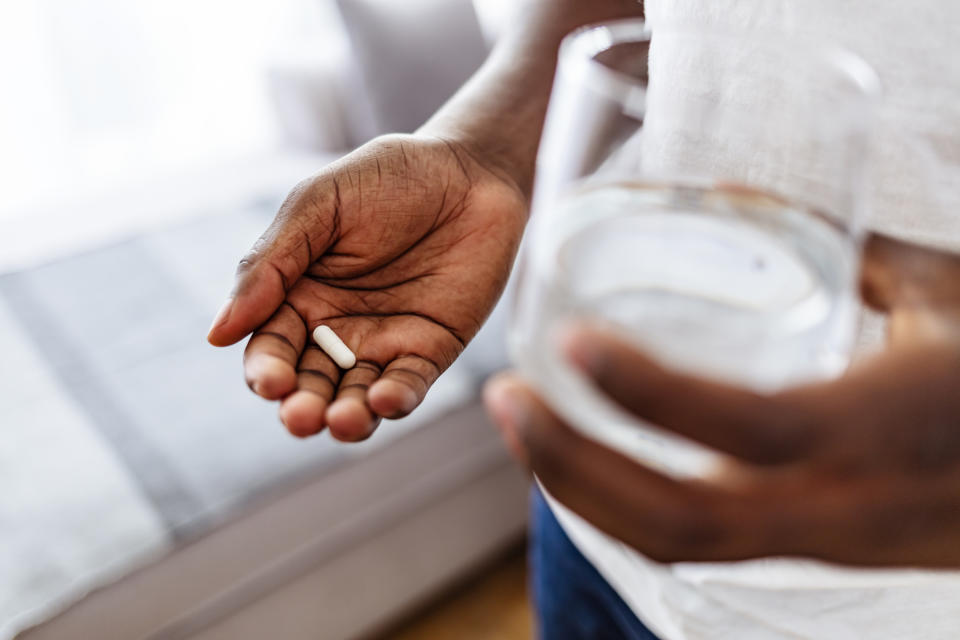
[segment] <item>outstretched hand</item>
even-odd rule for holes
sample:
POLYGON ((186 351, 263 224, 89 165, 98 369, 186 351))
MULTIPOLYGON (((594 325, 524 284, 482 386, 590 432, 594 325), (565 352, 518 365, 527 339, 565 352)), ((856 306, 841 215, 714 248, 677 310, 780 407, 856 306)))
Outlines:
POLYGON ((581 435, 562 422, 523 380, 509 374, 489 384, 487 404, 516 455, 535 472, 552 495, 603 530, 659 561, 720 561, 793 554, 853 565, 960 567, 960 257, 873 236, 867 246, 862 283, 865 300, 888 314, 889 344, 884 352, 860 364, 839 379, 766 396, 670 371, 609 334, 589 328, 572 330, 562 344, 569 358, 610 398, 642 419, 726 453, 737 462, 732 472, 708 481, 686 481, 665 477, 581 435))
POLYGON ((272 224, 239 265, 235 289, 214 322, 207 339, 216 346, 231 345, 253 332, 243 357, 247 384, 261 397, 280 401, 280 418, 294 435, 309 436, 328 426, 335 437, 353 442, 370 436, 381 417, 396 418, 408 414, 421 402, 432 383, 454 361, 485 320, 505 286, 526 220, 526 199, 516 184, 465 146, 445 139, 413 136, 389 136, 374 141, 295 187, 272 224), (331 326, 357 356, 357 365, 344 372, 311 341, 312 330, 320 324, 331 326))

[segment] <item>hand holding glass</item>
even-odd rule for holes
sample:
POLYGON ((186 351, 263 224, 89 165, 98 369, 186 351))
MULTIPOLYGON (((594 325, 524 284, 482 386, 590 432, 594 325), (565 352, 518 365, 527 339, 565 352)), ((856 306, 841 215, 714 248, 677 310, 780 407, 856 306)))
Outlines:
POLYGON ((858 310, 855 285, 861 238, 865 164, 870 116, 878 91, 876 77, 867 65, 850 53, 823 45, 757 37, 678 32, 650 32, 640 20, 603 24, 572 34, 564 43, 540 153, 531 226, 523 258, 511 332, 511 349, 518 364, 556 410, 576 427, 650 465, 678 476, 705 476, 720 456, 627 416, 581 377, 558 352, 555 331, 573 320, 597 321, 625 336, 669 367, 766 391, 839 374, 846 366, 855 340, 858 310))

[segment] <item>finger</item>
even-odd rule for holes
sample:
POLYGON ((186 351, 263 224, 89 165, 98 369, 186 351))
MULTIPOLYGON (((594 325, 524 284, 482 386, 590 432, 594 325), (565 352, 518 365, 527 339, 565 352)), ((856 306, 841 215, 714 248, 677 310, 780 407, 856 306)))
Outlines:
POLYGON ((762 512, 769 516, 777 503, 758 493, 734 493, 701 483, 680 481, 663 476, 573 431, 548 410, 523 383, 514 378, 501 377, 488 384, 485 396, 493 417, 522 449, 531 469, 554 497, 604 531, 661 562, 734 560, 773 554, 776 550, 774 532, 784 530, 778 517, 768 517, 766 523, 757 521, 753 514, 762 512))
POLYGON ((371 387, 368 394, 368 404, 380 416, 396 419, 408 415, 422 402, 428 390, 440 375, 441 371, 438 365, 420 356, 407 355, 396 358, 388 365, 381 376, 371 387))
POLYGON ((931 482, 929 477, 905 478, 901 475, 873 475, 854 482, 816 486, 807 491, 800 506, 811 515, 806 519, 805 533, 797 548, 799 554, 846 565, 878 566, 956 566, 958 558, 955 535, 960 519, 956 504, 955 483, 931 482))
POLYGON ((207 340, 215 346, 226 346, 237 342, 267 320, 285 299, 286 293, 312 262, 321 256, 335 241, 340 231, 339 190, 335 179, 331 176, 306 181, 294 189, 285 201, 273 222, 238 265, 234 289, 212 323, 207 340))
POLYGON ((821 444, 823 435, 837 418, 831 411, 834 406, 831 387, 769 396, 669 371, 639 352, 631 345, 607 332, 587 327, 578 327, 565 332, 561 338, 562 347, 571 361, 593 379, 594 383, 619 404, 644 420, 750 462, 758 464, 782 464, 807 457, 821 444))
POLYGON ((279 418, 291 435, 300 438, 305 438, 321 433, 323 425, 323 416, 329 402, 321 395, 313 390, 303 389, 298 389, 282 400, 279 410, 279 418))
POLYGON ((316 345, 307 344, 297 368, 297 391, 283 400, 280 410, 280 418, 290 432, 297 437, 307 437, 319 433, 324 425, 324 415, 329 404, 334 396, 341 377, 341 371, 331 359, 316 345))
POLYGON ((372 434, 379 422, 367 403, 367 393, 370 386, 382 374, 379 364, 365 360, 358 360, 355 366, 344 373, 337 390, 334 402, 327 409, 325 420, 333 436, 339 440, 347 442, 354 442, 364 440, 372 434))
POLYGON ((255 332, 248 343, 244 353, 244 370, 247 383, 254 392, 267 399, 274 400, 282 398, 296 389, 297 383, 296 367, 306 341, 306 328, 300 316, 290 305, 284 304, 265 325, 255 332))
POLYGON ((878 310, 889 311, 896 307, 909 306, 954 307, 960 305, 960 256, 953 254, 901 241, 879 234, 870 234, 865 245, 861 276, 861 290, 865 301, 878 310))

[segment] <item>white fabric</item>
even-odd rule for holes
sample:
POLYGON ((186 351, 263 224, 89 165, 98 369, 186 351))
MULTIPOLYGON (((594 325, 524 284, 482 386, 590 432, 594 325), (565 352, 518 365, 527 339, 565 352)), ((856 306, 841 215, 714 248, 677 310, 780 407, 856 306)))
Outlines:
MULTIPOLYGON (((955 248, 960 247, 960 42, 956 25, 960 23, 960 4, 928 0, 906 3, 884 0, 861 2, 761 0, 647 0, 647 15, 655 30, 658 25, 791 30, 841 44, 862 55, 879 71, 885 94, 877 128, 877 148, 870 202, 872 227, 904 238, 955 248)), ((663 640, 790 640, 904 639, 945 640, 960 637, 960 573, 948 572, 847 570, 818 563, 774 559, 724 565, 704 564, 657 565, 608 537, 551 499, 553 510, 573 541, 637 614, 663 640)), ((678 64, 670 69, 678 81, 695 82, 699 71, 678 64)), ((762 101, 766 98, 759 94, 739 98, 762 101)))

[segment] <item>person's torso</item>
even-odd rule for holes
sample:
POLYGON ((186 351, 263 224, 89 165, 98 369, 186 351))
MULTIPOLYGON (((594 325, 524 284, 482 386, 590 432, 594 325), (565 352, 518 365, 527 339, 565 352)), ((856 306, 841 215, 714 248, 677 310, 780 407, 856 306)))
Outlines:
MULTIPOLYGON (((680 28, 787 30, 840 44, 863 56, 878 72, 885 92, 876 126, 871 185, 868 192, 869 227, 907 239, 960 250, 960 37, 960 3, 932 0, 914 2, 813 0, 801 3, 781 0, 648 0, 645 12, 655 31, 660 24, 680 28)), ((921 638, 935 640, 960 637, 960 573, 909 571, 854 571, 817 563, 774 559, 741 563, 657 565, 600 532, 547 497, 568 535, 645 623, 666 640, 766 640, 806 638, 816 640, 921 638)), ((696 70, 680 70, 675 81, 695 81, 696 70)))

